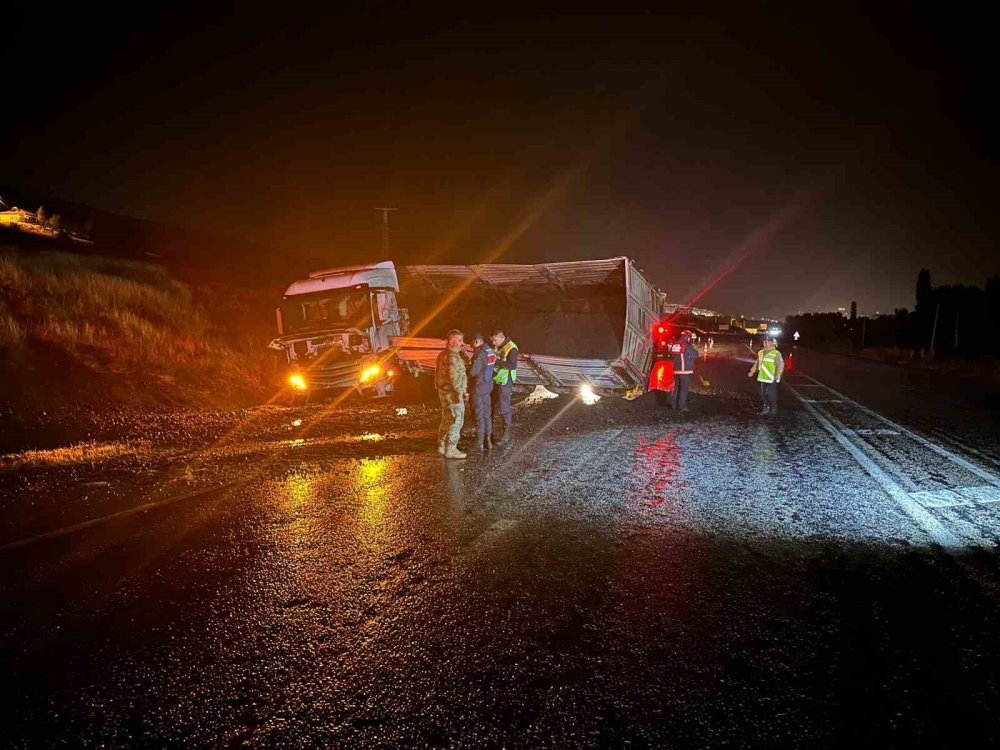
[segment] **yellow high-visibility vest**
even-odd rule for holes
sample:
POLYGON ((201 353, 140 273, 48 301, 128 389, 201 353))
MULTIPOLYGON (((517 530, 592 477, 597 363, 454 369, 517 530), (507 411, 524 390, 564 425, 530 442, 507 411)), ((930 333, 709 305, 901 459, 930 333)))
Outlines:
POLYGON ((517 374, 516 369, 510 369, 505 366, 507 362, 507 357, 511 350, 518 349, 517 345, 510 339, 504 346, 497 350, 498 357, 493 377, 493 382, 501 385, 505 385, 509 382, 517 384, 517 374))
POLYGON ((780 354, 776 348, 762 353, 759 357, 758 362, 758 382, 772 383, 776 382, 777 359, 780 354))

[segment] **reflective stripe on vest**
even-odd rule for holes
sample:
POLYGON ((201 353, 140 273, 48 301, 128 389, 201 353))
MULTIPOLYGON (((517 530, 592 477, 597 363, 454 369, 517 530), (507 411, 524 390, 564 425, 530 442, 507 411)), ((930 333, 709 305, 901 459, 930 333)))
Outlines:
MULTIPOLYGON (((496 369, 493 376, 493 382, 501 385, 505 385, 509 382, 517 384, 517 374, 516 369, 510 369, 504 366, 496 369)), ((502 365, 506 365, 508 355, 512 349, 518 349, 517 345, 511 340, 498 350, 499 361, 502 365)))
MULTIPOLYGON (((685 347, 679 343, 673 343, 670 348, 671 354, 680 357, 681 367, 683 367, 685 360, 685 347)), ((674 375, 680 375, 693 374, 693 369, 681 369, 674 371, 674 375)))
POLYGON ((760 358, 758 372, 758 382, 773 383, 776 379, 776 362, 778 354, 778 349, 773 349, 765 352, 760 358))

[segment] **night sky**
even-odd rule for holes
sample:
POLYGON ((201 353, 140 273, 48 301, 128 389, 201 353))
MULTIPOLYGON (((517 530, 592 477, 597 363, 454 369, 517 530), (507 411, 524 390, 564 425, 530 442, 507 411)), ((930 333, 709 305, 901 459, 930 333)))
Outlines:
POLYGON ((772 316, 858 305, 863 314, 912 304, 917 270, 930 267, 934 283, 982 283, 999 270, 997 126, 986 100, 993 91, 992 24, 968 11, 933 16, 907 5, 880 4, 875 16, 839 8, 710 18, 690 15, 528 15, 499 4, 494 18, 389 6, 338 4, 323 17, 292 4, 227 7, 206 4, 168 11, 17 4, 3 8, 2 64, 6 83, 0 137, 4 168, 0 183, 39 190, 100 208, 257 239, 286 255, 323 255, 330 264, 380 258, 380 205, 392 205, 392 257, 427 262, 538 261, 631 255, 675 302, 684 300, 740 257, 744 262, 703 296, 704 307, 772 316))

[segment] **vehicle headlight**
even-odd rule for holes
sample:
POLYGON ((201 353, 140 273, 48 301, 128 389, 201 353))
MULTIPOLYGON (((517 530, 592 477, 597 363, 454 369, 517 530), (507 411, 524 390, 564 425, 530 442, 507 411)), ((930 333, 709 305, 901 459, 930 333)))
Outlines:
POLYGON ((289 377, 289 384, 295 389, 300 391, 304 391, 308 389, 308 386, 305 380, 300 374, 294 374, 289 377))
POLYGON ((376 377, 380 374, 381 370, 379 366, 372 366, 365 369, 361 374, 360 379, 360 383, 365 383, 370 380, 376 377))

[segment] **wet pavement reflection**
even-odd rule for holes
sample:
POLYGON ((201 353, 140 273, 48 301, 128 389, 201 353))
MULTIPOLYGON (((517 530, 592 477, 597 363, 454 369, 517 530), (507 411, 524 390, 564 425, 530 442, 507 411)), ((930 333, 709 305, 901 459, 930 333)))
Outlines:
MULTIPOLYGON (((1000 571, 990 538, 998 524, 984 521, 977 543, 946 552, 804 410, 790 404, 780 420, 757 420, 744 364, 721 359, 712 364, 714 390, 695 394, 690 415, 661 411, 648 401, 587 406, 563 398, 517 409, 519 444, 463 461, 445 461, 434 452, 434 414, 411 405, 402 422, 389 402, 351 421, 309 424, 311 412, 277 415, 269 434, 228 443, 204 463, 213 479, 243 476, 248 480, 3 553, 0 650, 19 694, 4 704, 9 745, 375 747, 807 747, 935 745, 998 739, 997 689, 1000 571)), ((109 485, 99 507, 105 512, 137 502, 109 485)), ((57 508, 52 489, 37 489, 31 502, 57 508)))

